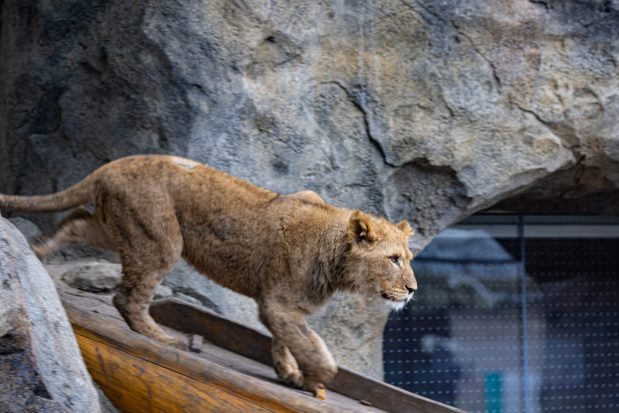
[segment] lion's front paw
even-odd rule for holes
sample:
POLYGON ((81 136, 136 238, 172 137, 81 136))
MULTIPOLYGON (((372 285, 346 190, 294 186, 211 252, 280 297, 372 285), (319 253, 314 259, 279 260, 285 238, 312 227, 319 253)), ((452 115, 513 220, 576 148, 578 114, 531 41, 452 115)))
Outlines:
POLYGON ((318 399, 325 399, 325 386, 331 383, 337 373, 337 366, 333 360, 325 360, 322 364, 318 364, 321 368, 304 371, 304 379, 303 388, 308 391, 312 392, 318 399))
POLYGON ((310 392, 317 398, 322 400, 326 400, 326 388, 324 384, 320 382, 310 379, 305 381, 303 389, 310 392))
POLYGON ((314 392, 314 396, 319 399, 321 400, 325 400, 326 398, 326 388, 321 384, 320 383, 314 392))
POLYGON ((298 370, 290 372, 289 372, 285 374, 278 374, 278 375, 283 381, 292 386, 299 388, 303 388, 303 384, 304 382, 303 378, 303 374, 298 370))
POLYGON ((303 375, 298 366, 297 362, 283 342, 275 338, 273 342, 272 349, 273 362, 275 370, 279 378, 288 384, 298 388, 303 388, 303 375))
POLYGON ((278 377, 286 383, 292 386, 299 388, 303 388, 304 381, 302 372, 297 367, 296 363, 284 363, 280 362, 276 363, 275 368, 278 377))

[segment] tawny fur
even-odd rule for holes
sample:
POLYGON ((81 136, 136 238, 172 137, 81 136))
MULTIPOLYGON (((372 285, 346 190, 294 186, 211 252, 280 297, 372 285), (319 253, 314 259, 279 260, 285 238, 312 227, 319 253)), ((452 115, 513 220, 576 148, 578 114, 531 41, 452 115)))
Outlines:
POLYGON ((68 244, 89 244, 118 252, 124 269, 121 286, 113 302, 133 330, 163 342, 178 345, 174 339, 164 333, 149 315, 148 308, 156 286, 181 256, 202 273, 224 286, 255 299, 259 305, 260 318, 273 334, 272 352, 276 371, 281 378, 294 385, 320 393, 323 384, 329 384, 337 372, 336 364, 322 340, 305 322, 305 317, 324 304, 337 289, 378 294, 388 302, 402 305, 410 299, 417 286, 409 261, 413 258, 407 244, 411 230, 406 220, 396 225, 378 217, 329 205, 311 190, 285 196, 261 188, 199 163, 173 156, 135 156, 118 160, 101 167, 75 186, 56 194, 30 197, 0 195, 0 208, 34 212, 50 212, 74 208, 51 238, 32 247, 41 258, 68 244), (91 213, 81 206, 89 201, 95 204, 95 212, 91 213))

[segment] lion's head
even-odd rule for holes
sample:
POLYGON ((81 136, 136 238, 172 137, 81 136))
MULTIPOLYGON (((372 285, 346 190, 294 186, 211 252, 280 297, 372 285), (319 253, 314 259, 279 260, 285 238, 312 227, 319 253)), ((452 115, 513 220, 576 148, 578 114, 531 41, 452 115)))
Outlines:
POLYGON ((351 215, 348 225, 348 241, 351 246, 347 257, 349 273, 355 290, 379 294, 389 306, 395 309, 401 309, 412 297, 417 288, 417 283, 410 262, 413 257, 408 245, 408 239, 413 232, 408 222, 404 221, 397 224, 393 224, 383 219, 371 216, 355 210, 351 215))

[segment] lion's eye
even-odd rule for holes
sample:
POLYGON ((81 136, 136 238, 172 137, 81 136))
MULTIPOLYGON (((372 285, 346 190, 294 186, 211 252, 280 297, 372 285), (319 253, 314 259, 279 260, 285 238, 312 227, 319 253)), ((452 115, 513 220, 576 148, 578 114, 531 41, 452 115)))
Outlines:
POLYGON ((399 263, 400 257, 397 255, 393 255, 388 258, 392 261, 391 262, 397 265, 399 265, 399 263))

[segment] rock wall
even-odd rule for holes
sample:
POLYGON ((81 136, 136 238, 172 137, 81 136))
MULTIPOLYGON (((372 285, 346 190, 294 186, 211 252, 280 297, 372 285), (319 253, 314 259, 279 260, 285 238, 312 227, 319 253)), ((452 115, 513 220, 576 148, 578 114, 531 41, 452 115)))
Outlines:
POLYGON ((0 411, 10 413, 17 412, 66 413, 99 412, 99 398, 82 359, 70 325, 50 277, 31 251, 22 234, 6 220, 0 217, 0 411))
MULTIPOLYGON (((619 5, 618 1, 534 0, 458 1, 403 0, 329 1, 197 0, 173 1, 68 0, 61 2, 5 0, 0 2, 0 189, 5 192, 38 193, 53 191, 72 184, 98 165, 127 154, 161 152, 185 155, 283 193, 312 188, 332 203, 382 214, 394 219, 409 218, 418 231, 413 246, 419 250, 440 230, 474 212, 508 199, 500 208, 617 213, 619 174, 619 5)), ((357 343, 359 352, 378 352, 385 311, 374 300, 346 297, 325 313, 348 322, 327 341, 357 343), (358 326, 371 326, 359 333, 358 326)), ((354 346, 339 344, 347 353, 335 352, 341 361, 354 346)))

